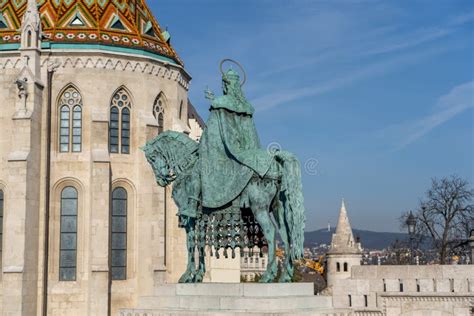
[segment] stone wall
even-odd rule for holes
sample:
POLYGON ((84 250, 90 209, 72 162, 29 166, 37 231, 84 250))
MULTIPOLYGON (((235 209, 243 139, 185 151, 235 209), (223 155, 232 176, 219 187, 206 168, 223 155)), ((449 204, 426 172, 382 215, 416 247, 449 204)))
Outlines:
POLYGON ((356 310, 378 310, 387 315, 414 315, 435 310, 444 313, 443 315, 469 315, 470 309, 474 303, 474 265, 435 265, 431 266, 353 266, 350 279, 336 281, 332 289, 334 308, 352 308, 356 310))
POLYGON ((134 306, 139 296, 150 295, 157 283, 176 282, 184 269, 186 260, 184 232, 177 228, 176 208, 171 198, 170 191, 157 186, 151 169, 139 147, 158 133, 158 123, 153 114, 153 105, 158 95, 163 97, 165 114, 164 128, 188 132, 187 107, 183 105, 180 116, 180 103, 186 104, 189 76, 178 66, 166 65, 154 59, 129 55, 87 51, 54 51, 49 55, 44 53, 38 61, 41 67, 37 82, 29 86, 28 108, 32 110, 31 118, 15 120, 15 113, 19 106, 18 90, 13 81, 24 74, 25 63, 18 52, 0 53, 0 97, 2 109, 0 113, 0 185, 5 194, 2 274, 0 284, 0 310, 11 315, 35 315, 41 309, 45 223, 45 202, 47 101, 46 88, 48 63, 55 61, 59 66, 54 74, 52 88, 52 109, 51 192, 48 285, 48 315, 103 315, 107 313, 109 228, 109 198, 111 190, 119 186, 125 188, 128 194, 127 235, 127 278, 123 281, 113 281, 111 288, 111 307, 114 315, 119 307, 134 306), (67 186, 74 186, 78 192, 77 270, 76 281, 59 281, 60 193, 67 186), (73 87, 82 95, 82 151, 77 153, 59 153, 59 98, 68 85, 73 87), (119 88, 125 89, 131 97, 131 154, 109 154, 108 133, 111 98, 119 88))

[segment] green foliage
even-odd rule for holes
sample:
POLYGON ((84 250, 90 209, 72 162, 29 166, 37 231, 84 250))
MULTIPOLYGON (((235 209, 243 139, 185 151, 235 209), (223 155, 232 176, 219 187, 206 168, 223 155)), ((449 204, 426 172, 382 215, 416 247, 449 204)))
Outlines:
POLYGON ((301 282, 303 280, 303 276, 301 271, 299 267, 297 266, 295 266, 294 269, 294 273, 292 277, 292 282, 301 282))
POLYGON ((262 277, 262 275, 258 273, 256 274, 255 275, 255 276, 253 280, 253 282, 257 283, 260 282, 260 281, 262 277))

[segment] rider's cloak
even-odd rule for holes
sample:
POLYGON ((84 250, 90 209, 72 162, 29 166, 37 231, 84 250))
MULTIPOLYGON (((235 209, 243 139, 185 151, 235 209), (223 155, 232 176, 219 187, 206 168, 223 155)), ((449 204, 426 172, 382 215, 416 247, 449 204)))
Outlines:
POLYGON ((209 119, 200 141, 199 154, 200 158, 202 205, 209 208, 219 208, 234 200, 244 189, 255 172, 258 176, 263 177, 269 169, 273 158, 271 154, 261 148, 255 125, 252 118, 254 110, 251 104, 245 101, 237 100, 232 95, 224 95, 214 100, 211 106, 209 119))

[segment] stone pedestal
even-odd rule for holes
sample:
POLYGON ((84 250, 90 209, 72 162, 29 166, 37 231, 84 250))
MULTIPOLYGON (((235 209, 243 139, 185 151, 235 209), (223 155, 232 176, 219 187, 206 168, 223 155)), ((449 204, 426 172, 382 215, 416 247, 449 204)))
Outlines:
POLYGON ((332 298, 328 296, 314 296, 313 283, 269 284, 247 283, 232 284, 226 283, 202 284, 170 284, 159 286, 155 288, 154 296, 140 298, 137 307, 133 309, 123 309, 119 311, 119 316, 129 316, 188 315, 241 315, 245 314, 260 315, 325 315, 332 307, 332 298))

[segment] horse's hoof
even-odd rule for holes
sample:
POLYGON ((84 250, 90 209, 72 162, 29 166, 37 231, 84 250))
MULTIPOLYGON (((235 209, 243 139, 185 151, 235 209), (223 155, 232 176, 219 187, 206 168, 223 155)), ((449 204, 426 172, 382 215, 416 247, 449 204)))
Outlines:
POLYGON ((268 275, 263 275, 261 279, 260 278, 259 283, 269 283, 273 281, 274 279, 275 278, 268 275))
POLYGON ((282 274, 279 279, 278 282, 281 283, 288 283, 292 282, 292 279, 290 275, 286 274, 282 274))
POLYGON ((194 278, 194 283, 201 283, 203 282, 203 278, 202 275, 196 275, 194 278))
POLYGON ((179 283, 191 283, 193 282, 193 278, 192 274, 188 273, 186 273, 182 275, 178 282, 179 283))

